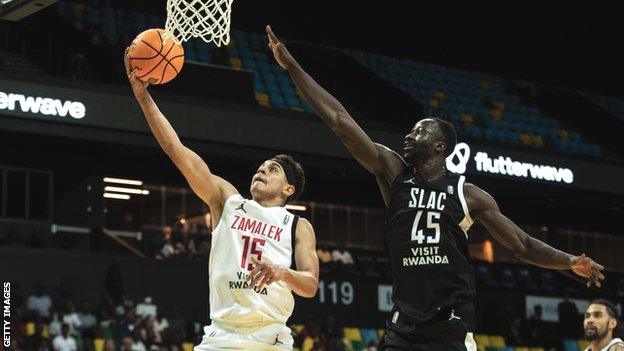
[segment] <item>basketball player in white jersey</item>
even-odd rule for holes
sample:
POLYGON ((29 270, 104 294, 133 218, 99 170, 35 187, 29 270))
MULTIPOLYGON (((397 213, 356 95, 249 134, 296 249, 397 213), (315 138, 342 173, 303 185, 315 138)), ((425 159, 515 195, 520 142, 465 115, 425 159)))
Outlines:
POLYGON ((182 173, 197 196, 208 204, 213 219, 212 246, 209 262, 210 315, 212 323, 204 328, 205 334, 201 343, 194 351, 223 350, 292 350, 293 339, 286 323, 294 308, 293 292, 303 297, 314 297, 317 291, 319 267, 315 244, 315 236, 311 223, 290 213, 284 208, 285 204, 293 200, 302 192, 305 180, 301 166, 288 155, 278 155, 262 164, 252 179, 250 188, 252 199, 244 199, 232 184, 212 173, 206 163, 194 152, 183 145, 171 125, 157 107, 147 90, 149 83, 142 82, 136 76, 136 70, 130 67, 126 49, 125 66, 134 94, 142 109, 151 130, 161 147, 182 173), (293 252, 297 270, 291 269, 293 252))
POLYGON ((624 341, 617 336, 618 332, 623 329, 619 323, 614 305, 610 301, 599 299, 591 302, 585 313, 584 322, 584 333, 585 339, 589 341, 591 345, 584 351, 624 351, 624 341))

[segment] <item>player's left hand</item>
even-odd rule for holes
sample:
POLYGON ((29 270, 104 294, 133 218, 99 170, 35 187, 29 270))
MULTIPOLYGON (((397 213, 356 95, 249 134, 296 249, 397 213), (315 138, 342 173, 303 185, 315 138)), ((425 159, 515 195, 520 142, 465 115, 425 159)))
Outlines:
POLYGON ((257 286, 261 290, 265 285, 269 285, 276 281, 279 281, 283 279, 286 272, 288 268, 281 267, 271 263, 271 262, 266 260, 260 261, 254 257, 251 257, 251 262, 256 266, 249 274, 246 279, 246 280, 252 287, 257 286))
POLYGON ((588 279, 587 286, 589 288, 593 284, 597 287, 601 287, 601 282, 605 277, 600 271, 604 270, 604 266, 600 265, 584 254, 583 254, 572 259, 571 265, 571 269, 578 275, 584 277, 588 279))

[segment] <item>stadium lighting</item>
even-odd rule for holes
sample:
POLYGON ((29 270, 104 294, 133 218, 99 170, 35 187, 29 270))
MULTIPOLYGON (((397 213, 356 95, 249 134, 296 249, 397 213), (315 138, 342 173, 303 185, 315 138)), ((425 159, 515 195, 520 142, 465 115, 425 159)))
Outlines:
POLYGON ((138 180, 134 180, 118 178, 109 177, 105 177, 104 179, 103 177, 103 181, 107 183, 112 183, 130 185, 140 186, 143 185, 143 182, 138 180))
POLYGON ((296 211, 306 211, 307 209, 307 207, 302 205, 291 205, 289 204, 285 206, 286 209, 296 211))
POLYGON ((131 195, 123 194, 105 193, 103 195, 104 198, 118 199, 125 200, 129 200, 131 195))
POLYGON ((139 189, 120 187, 110 186, 106 186, 104 189, 105 192, 116 192, 120 193, 137 194, 148 195, 150 191, 146 190, 139 189))

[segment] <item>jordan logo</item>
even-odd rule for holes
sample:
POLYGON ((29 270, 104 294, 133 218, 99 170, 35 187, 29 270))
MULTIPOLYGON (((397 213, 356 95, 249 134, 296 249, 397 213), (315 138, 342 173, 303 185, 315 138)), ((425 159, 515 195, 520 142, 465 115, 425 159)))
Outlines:
POLYGON ((234 210, 241 210, 245 213, 247 213, 247 212, 244 208, 244 206, 246 202, 245 200, 239 207, 234 210))
POLYGON ((283 344, 283 342, 279 341, 278 338, 279 335, 276 335, 275 341, 273 345, 277 345, 279 342, 279 344, 283 344))
POLYGON ((412 179, 409 179, 405 181, 403 181, 403 183, 408 184, 415 184, 415 178, 410 178, 412 179))
POLYGON ((460 320, 462 319, 454 314, 454 310, 452 310, 450 316, 449 320, 457 319, 460 320))

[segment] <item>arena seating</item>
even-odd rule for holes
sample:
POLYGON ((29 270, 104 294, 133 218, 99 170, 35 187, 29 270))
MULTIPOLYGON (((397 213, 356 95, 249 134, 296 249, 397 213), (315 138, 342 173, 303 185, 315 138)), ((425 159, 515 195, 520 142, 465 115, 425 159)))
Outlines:
MULTIPOLYGON (((578 130, 571 130, 561 124, 557 118, 545 114, 536 107, 523 102, 503 78, 491 75, 346 49, 335 49, 339 50, 413 98, 423 106, 426 114, 438 116, 452 121, 457 126, 459 133, 471 138, 488 140, 492 142, 523 145, 534 148, 547 148, 559 151, 596 156, 600 156, 604 153, 599 145, 586 141, 578 130)), ((251 70, 254 74, 254 94, 259 105, 267 107, 311 113, 311 109, 294 86, 287 73, 275 64, 267 48, 266 35, 233 30, 231 43, 224 49, 218 49, 198 39, 191 40, 185 44, 186 60, 204 63, 215 63, 215 53, 220 50, 226 55, 219 63, 238 69, 251 70)), ((98 33, 103 36, 108 44, 122 46, 131 41, 134 36, 146 28, 163 26, 165 19, 161 16, 120 10, 107 7, 97 7, 78 2, 60 2, 56 7, 59 15, 79 29, 98 33)), ((591 95, 592 101, 624 120, 624 102, 617 99, 591 95)), ((520 85, 526 82, 515 81, 520 85)))

